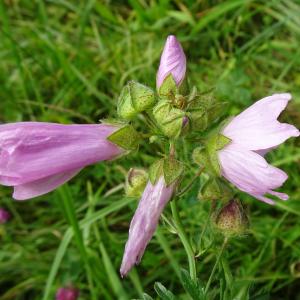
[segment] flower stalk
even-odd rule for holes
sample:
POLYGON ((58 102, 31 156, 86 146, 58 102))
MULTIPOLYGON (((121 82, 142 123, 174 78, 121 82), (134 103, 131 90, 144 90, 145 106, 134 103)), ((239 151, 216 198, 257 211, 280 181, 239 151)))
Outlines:
POLYGON ((196 281, 197 277, 196 266, 195 255, 191 245, 183 227, 179 214, 176 202, 176 198, 171 201, 171 208, 174 224, 177 230, 178 235, 183 245, 186 252, 188 258, 189 268, 189 272, 192 279, 192 280, 196 281))

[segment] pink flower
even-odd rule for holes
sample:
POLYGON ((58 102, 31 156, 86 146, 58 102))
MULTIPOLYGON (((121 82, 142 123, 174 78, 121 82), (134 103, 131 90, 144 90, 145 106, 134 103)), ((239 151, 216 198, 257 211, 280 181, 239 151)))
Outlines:
POLYGON ((266 197, 265 194, 270 194, 284 200, 288 200, 288 195, 274 191, 273 190, 279 188, 286 180, 288 176, 285 172, 267 163, 263 156, 266 153, 279 145, 289 138, 299 136, 299 130, 293 126, 285 123, 280 123, 277 119, 279 115, 285 108, 291 98, 290 94, 287 93, 283 94, 277 94, 261 99, 237 116, 223 129, 222 134, 231 139, 230 143, 218 152, 219 159, 223 176, 241 190, 266 203, 274 204, 274 201, 266 197))
POLYGON ((123 150, 107 140, 107 137, 120 128, 116 126, 103 124, 87 125, 64 125, 49 123, 27 122, 0 125, 0 184, 14 187, 13 197, 18 200, 23 200, 35 197, 50 192, 70 179, 78 173, 83 167, 100 161, 113 159, 123 153, 123 150))
POLYGON ((78 289, 71 287, 64 287, 66 288, 61 288, 57 291, 56 296, 56 300, 77 300, 79 296, 79 293, 78 289))
POLYGON ((140 262, 146 247, 153 235, 157 226, 161 214, 165 206, 172 196, 175 187, 174 183, 167 187, 164 178, 160 177, 158 181, 153 186, 149 181, 143 193, 141 200, 131 222, 129 232, 129 237, 125 247, 125 250, 120 270, 120 273, 122 277, 126 275, 134 265, 140 262))
POLYGON ((11 216, 9 212, 5 209, 4 208, 0 208, 0 224, 4 224, 5 223, 9 220, 11 216))
POLYGON ((158 89, 159 89, 163 82, 166 77, 171 73, 178 87, 184 79, 186 71, 186 58, 183 50, 180 43, 179 43, 174 35, 170 35, 167 39, 161 58, 159 68, 157 74, 156 84, 158 89))

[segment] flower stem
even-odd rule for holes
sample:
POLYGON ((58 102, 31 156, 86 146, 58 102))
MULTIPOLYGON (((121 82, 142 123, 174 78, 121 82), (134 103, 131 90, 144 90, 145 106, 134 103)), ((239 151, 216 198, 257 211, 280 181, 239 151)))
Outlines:
POLYGON ((174 221, 178 234, 179 237, 185 249, 188 258, 189 266, 189 272, 192 279, 192 280, 196 281, 197 278, 196 273, 196 269, 195 256, 192 247, 184 230, 179 215, 176 202, 174 199, 172 202, 171 200, 171 208, 174 221))
POLYGON ((227 245, 228 239, 229 238, 225 237, 221 248, 219 253, 215 264, 213 268, 207 283, 205 289, 205 293, 206 295, 210 286, 214 275, 217 267, 218 265, 224 250, 226 245, 227 245))
POLYGON ((194 176, 188 185, 186 186, 180 191, 179 192, 176 196, 181 197, 183 195, 191 188, 195 181, 196 180, 198 179, 203 170, 203 168, 201 168, 194 176))

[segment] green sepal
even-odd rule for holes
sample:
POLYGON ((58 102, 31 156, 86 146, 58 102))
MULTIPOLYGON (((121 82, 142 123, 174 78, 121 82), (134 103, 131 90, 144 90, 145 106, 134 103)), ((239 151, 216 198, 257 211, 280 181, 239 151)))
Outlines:
POLYGON ((160 159, 152 164, 149 169, 149 179, 152 184, 153 186, 159 178, 163 175, 163 171, 164 159, 160 159))
POLYGON ((180 178, 184 171, 184 167, 182 163, 179 161, 173 158, 166 158, 164 161, 163 168, 164 178, 167 185, 168 186, 180 178))
POLYGON ((181 133, 183 125, 183 119, 185 116, 185 112, 177 108, 174 108, 169 101, 165 100, 162 100, 154 107, 153 112, 153 116, 158 126, 161 130, 164 135, 170 138, 178 138, 181 133))
POLYGON ((206 147, 197 147, 199 148, 195 148, 192 155, 193 161, 206 171, 208 173, 213 176, 220 177, 221 175, 220 165, 219 164, 217 154, 216 152, 212 152, 210 153, 208 152, 206 147))
POLYGON ((154 105, 156 101, 154 91, 148 87, 144 85, 134 81, 130 81, 122 90, 118 101, 117 112, 120 117, 126 120, 130 120, 134 118, 137 114, 142 112, 150 108, 154 105))
POLYGON ((171 73, 164 79, 164 80, 160 87, 159 86, 158 92, 159 96, 169 98, 176 95, 177 93, 177 86, 175 81, 171 73))
POLYGON ((118 126, 124 126, 128 124, 128 122, 123 120, 112 118, 105 118, 100 120, 101 124, 115 125, 118 126))
POLYGON ((228 185, 224 183, 221 179, 217 178, 211 178, 204 184, 200 191, 198 195, 198 199, 203 200, 216 200, 227 201, 233 198, 233 194, 232 190, 228 187, 228 185))
POLYGON ((222 149, 231 142, 231 139, 227 137, 222 134, 218 133, 220 134, 216 134, 212 136, 211 136, 207 142, 207 148, 209 152, 217 151, 222 149))
POLYGON ((140 142, 141 138, 140 134, 130 125, 127 125, 122 127, 109 136, 107 139, 108 140, 113 143, 126 150, 130 151, 135 150, 137 149, 140 142))

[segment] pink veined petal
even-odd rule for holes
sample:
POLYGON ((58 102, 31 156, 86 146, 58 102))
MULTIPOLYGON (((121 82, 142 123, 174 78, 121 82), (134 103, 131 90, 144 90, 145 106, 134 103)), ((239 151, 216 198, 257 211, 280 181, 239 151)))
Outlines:
POLYGON ((271 205, 275 205, 275 202, 271 199, 268 198, 264 196, 252 194, 250 194, 250 195, 259 200, 263 202, 271 205))
POLYGON ((183 50, 181 45, 178 41, 174 35, 169 35, 167 39, 161 58, 159 68, 157 74, 157 78, 156 83, 158 88, 160 87, 166 77, 171 73, 178 87, 183 80, 185 76, 186 70, 186 58, 183 50))
POLYGON ((288 177, 286 173, 279 169, 267 163, 263 157, 256 153, 248 150, 234 143, 231 143, 218 152, 219 159, 221 166, 222 174, 226 179, 232 183, 238 188, 243 191, 258 198, 263 201, 268 202, 267 198, 263 197, 267 193, 282 197, 282 193, 273 192, 272 190, 278 188, 285 182, 288 177))
POLYGON ((121 276, 125 276, 135 264, 139 263, 144 253, 146 247, 153 235, 157 226, 161 214, 165 206, 172 196, 174 188, 174 183, 167 188, 163 177, 161 177, 154 186, 149 181, 144 191, 130 225, 128 240, 126 244, 123 258, 120 270, 121 276))
POLYGON ((255 152, 262 156, 264 156, 269 152, 277 148, 278 147, 272 147, 270 148, 258 150, 255 150, 255 152))
POLYGON ((46 177, 60 173, 68 172, 95 163, 99 161, 112 159, 121 154, 123 150, 107 140, 108 136, 119 128, 115 126, 102 124, 84 125, 65 125, 49 123, 31 122, 22 122, 20 123, 15 123, 0 125, 0 184, 7 185, 20 185, 46 177))
POLYGON ((223 130, 223 134, 234 142, 249 150, 254 150, 261 151, 278 146, 290 137, 295 137, 299 136, 299 130, 292 125, 284 123, 280 123, 277 119, 279 115, 285 108, 288 102, 291 98, 291 94, 285 93, 287 94, 276 94, 262 99, 253 104, 247 109, 235 117, 231 121, 223 130))
POLYGON ((25 200, 33 198, 47 193, 55 189, 69 180, 79 173, 81 169, 76 169, 68 172, 60 173, 53 175, 27 183, 15 186, 14 189, 13 198, 16 200, 25 200))

